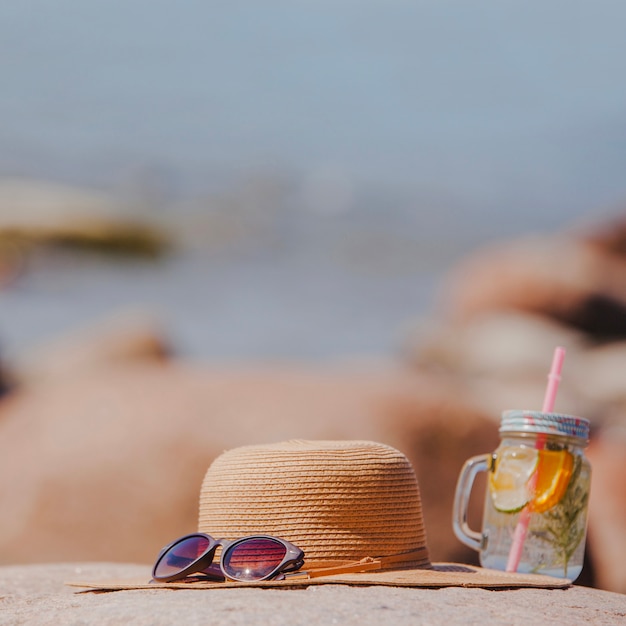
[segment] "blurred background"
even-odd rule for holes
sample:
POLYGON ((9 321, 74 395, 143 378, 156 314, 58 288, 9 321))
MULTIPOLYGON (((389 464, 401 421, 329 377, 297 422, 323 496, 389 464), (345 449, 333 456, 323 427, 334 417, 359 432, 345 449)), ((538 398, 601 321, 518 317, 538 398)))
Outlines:
POLYGON ((592 418, 595 450, 591 516, 595 574, 585 582, 626 593, 626 259, 626 39, 623 34, 626 5, 612 0, 474 0, 283 0, 211 2, 33 0, 0 6, 0 387, 14 389, 0 401, 1 563, 85 559, 149 561, 159 546, 196 527, 198 486, 211 459, 228 447, 286 438, 369 438, 400 447, 417 467, 433 560, 476 560, 452 535, 450 516, 456 478, 465 458, 495 448, 500 410, 540 406, 554 345, 569 350, 556 409, 592 418))
MULTIPOLYGON (((578 219, 617 211, 625 196, 626 86, 623 80, 626 46, 620 27, 626 10, 616 1, 530 2, 389 1, 203 2, 172 3, 140 0, 94 2, 33 0, 0 8, 0 57, 3 85, 0 101, 0 226, 47 226, 54 234, 105 217, 109 226, 130 221, 142 225, 139 247, 156 232, 167 245, 155 259, 56 255, 20 259, 21 278, 0 293, 0 345, 5 355, 123 307, 149 308, 163 321, 177 351, 192 357, 265 357, 314 359, 348 353, 383 354, 395 349, 410 321, 430 309, 440 274, 469 251, 497 238, 561 228, 578 219)), ((15 262, 15 249, 5 246, 5 257, 15 262)))

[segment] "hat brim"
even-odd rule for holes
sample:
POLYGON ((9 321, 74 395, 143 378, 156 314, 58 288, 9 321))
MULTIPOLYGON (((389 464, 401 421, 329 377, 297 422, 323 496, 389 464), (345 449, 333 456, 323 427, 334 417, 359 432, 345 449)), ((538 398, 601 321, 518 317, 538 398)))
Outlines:
POLYGON ((274 587, 299 588, 323 584, 339 584, 355 586, 368 586, 377 585, 399 587, 419 587, 432 588, 455 587, 469 587, 493 589, 531 587, 540 588, 565 588, 571 585, 571 581, 546 575, 511 573, 468 565, 445 563, 438 563, 427 569, 409 569, 339 574, 309 579, 297 578, 278 581, 244 582, 211 582, 194 580, 189 582, 155 583, 135 579, 98 582, 67 582, 66 585, 84 588, 85 591, 107 591, 149 589, 215 589, 253 587, 270 588, 274 587))

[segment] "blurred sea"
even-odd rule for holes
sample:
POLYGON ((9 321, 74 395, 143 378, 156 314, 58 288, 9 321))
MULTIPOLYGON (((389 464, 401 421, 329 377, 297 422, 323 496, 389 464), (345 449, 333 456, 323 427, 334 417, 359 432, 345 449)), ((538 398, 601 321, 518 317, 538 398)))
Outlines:
POLYGON ((208 244, 153 264, 48 258, 15 287, 0 293, 0 347, 10 352, 127 307, 146 307, 162 318, 174 344, 183 354, 205 358, 303 358, 386 353, 396 349, 411 322, 431 309, 442 274, 465 253, 494 239, 563 228, 578 220, 619 211, 626 196, 626 39, 623 34, 626 5, 614 1, 360 0, 282 0, 178 3, 141 0, 33 0, 0 6, 0 176, 46 179, 99 188, 175 222, 194 224, 199 212, 215 213, 237 225, 235 236, 218 245, 208 244))

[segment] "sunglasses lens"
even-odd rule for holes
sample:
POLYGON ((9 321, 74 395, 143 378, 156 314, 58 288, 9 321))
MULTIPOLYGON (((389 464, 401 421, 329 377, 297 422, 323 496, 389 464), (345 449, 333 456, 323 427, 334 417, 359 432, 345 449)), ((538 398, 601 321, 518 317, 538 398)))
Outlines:
POLYGON ((286 547, 281 543, 269 538, 259 538, 257 539, 250 539, 237 544, 228 550, 223 557, 222 564, 224 571, 229 578, 242 581, 249 581, 260 580, 271 574, 281 563, 287 552, 286 547))
POLYGON ((161 578, 172 576, 183 570, 196 560, 206 551, 210 544, 207 538, 200 536, 191 536, 177 543, 168 550, 160 559, 155 568, 154 573, 155 576, 161 578))

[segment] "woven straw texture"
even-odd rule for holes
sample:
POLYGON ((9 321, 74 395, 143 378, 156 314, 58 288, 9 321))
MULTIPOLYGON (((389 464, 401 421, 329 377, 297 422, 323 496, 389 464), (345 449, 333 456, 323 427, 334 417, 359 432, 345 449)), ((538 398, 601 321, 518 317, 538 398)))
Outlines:
POLYGON ((418 483, 409 459, 395 449, 379 443, 363 441, 307 441, 295 440, 275 444, 241 447, 225 452, 214 461, 205 475, 200 494, 199 531, 227 539, 234 539, 254 534, 267 534, 285 538, 304 550, 307 563, 327 561, 352 561, 367 557, 391 556, 423 548, 423 557, 395 564, 395 568, 430 567, 418 483))

